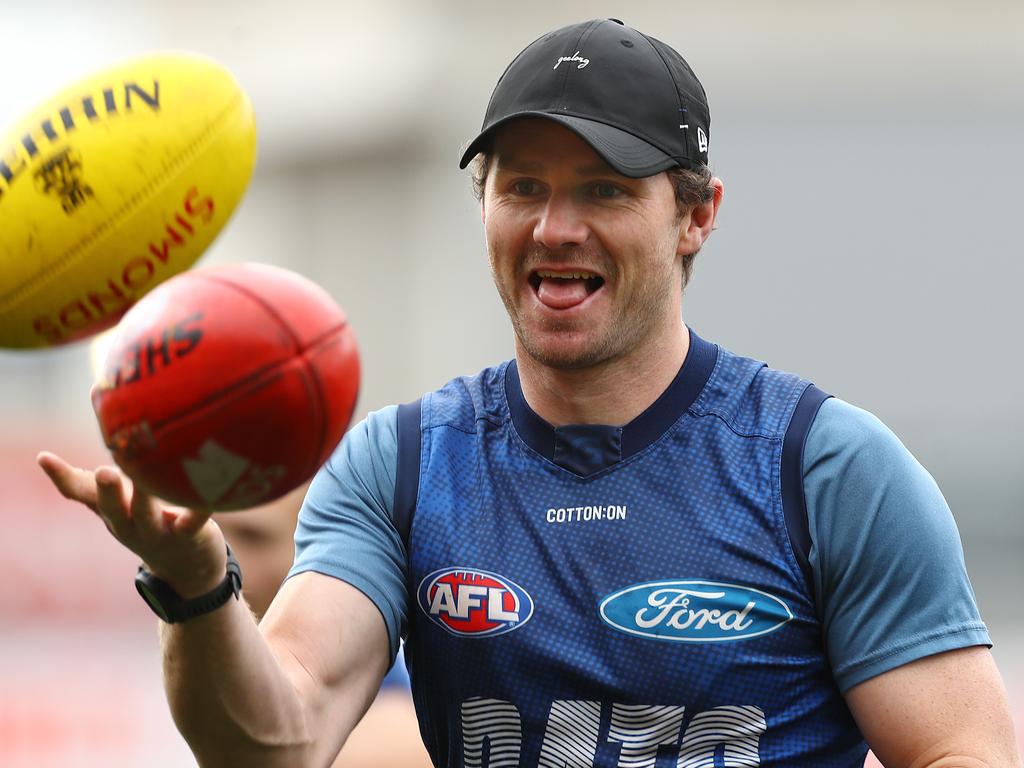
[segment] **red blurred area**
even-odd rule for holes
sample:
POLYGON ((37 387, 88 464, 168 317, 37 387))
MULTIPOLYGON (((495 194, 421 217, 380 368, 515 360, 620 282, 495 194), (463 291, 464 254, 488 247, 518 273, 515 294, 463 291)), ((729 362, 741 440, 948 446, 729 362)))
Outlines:
POLYGON ((98 438, 57 435, 52 427, 36 430, 35 437, 0 435, 0 734, 0 766, 7 768, 135 768, 140 765, 168 768, 195 765, 189 751, 176 732, 163 697, 155 618, 139 599, 132 582, 138 559, 113 541, 100 521, 88 510, 61 497, 34 461, 38 450, 49 449, 79 465, 91 468, 110 461, 98 438))
POLYGON ((38 450, 52 450, 73 463, 91 468, 111 461, 99 442, 46 436, 42 445, 0 443, 0 486, 3 496, 2 522, 4 534, 0 541, 0 614, 4 623, 22 624, 55 620, 107 626, 113 622, 147 621, 144 606, 138 605, 132 578, 138 559, 114 542, 99 519, 88 510, 61 497, 34 461, 38 450))

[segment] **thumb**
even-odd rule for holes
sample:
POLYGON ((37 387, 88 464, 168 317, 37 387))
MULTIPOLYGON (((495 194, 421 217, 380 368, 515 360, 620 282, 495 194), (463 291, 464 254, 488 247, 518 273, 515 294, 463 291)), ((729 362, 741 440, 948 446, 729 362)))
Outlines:
POLYGON ((133 483, 130 490, 131 496, 129 507, 130 516, 137 526, 148 529, 156 528, 160 521, 160 511, 156 499, 142 488, 138 483, 133 483))
POLYGON ((138 521, 145 520, 150 527, 160 529, 166 533, 189 537, 197 533, 209 517, 209 513, 201 512, 185 508, 172 508, 164 506, 154 497, 136 484, 131 502, 131 516, 138 521))
MULTIPOLYGON (((191 536, 197 534, 210 518, 210 513, 193 509, 184 508, 172 513, 176 516, 171 524, 172 529, 175 533, 186 536, 191 536)), ((165 515, 171 511, 165 510, 165 515)))

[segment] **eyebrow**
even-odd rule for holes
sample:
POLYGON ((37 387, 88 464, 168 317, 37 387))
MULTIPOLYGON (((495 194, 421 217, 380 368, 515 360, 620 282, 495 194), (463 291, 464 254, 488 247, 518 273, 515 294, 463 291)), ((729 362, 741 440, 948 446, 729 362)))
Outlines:
MULTIPOLYGON (((524 160, 515 156, 507 156, 503 158, 497 158, 497 169, 522 173, 536 173, 544 170, 544 164, 536 161, 524 160)), ((581 176, 620 175, 612 167, 602 160, 598 160, 597 162, 583 166, 578 166, 575 170, 576 175, 581 176)))

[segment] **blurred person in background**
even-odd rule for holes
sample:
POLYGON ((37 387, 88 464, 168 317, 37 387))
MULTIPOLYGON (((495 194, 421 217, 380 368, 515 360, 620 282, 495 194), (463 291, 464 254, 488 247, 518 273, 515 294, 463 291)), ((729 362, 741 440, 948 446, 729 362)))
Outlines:
MULTIPOLYGON (((262 619, 291 567, 294 557, 294 535, 297 516, 308 487, 306 483, 273 502, 246 510, 213 515, 239 562, 244 578, 242 595, 257 621, 262 619)), ((383 681, 379 692, 369 710, 347 739, 341 752, 333 764, 333 768, 424 768, 431 765, 421 741, 404 663, 400 654, 383 681)))
MULTIPOLYGON (((203 764, 328 765, 375 696, 403 636, 421 730, 435 766, 653 766, 661 756, 681 765, 859 767, 870 744, 888 766, 1019 766, 1006 696, 971 589, 952 516, 930 476, 878 420, 808 383, 702 340, 682 322, 682 295, 696 254, 713 231, 724 188, 708 167, 710 117, 703 88, 677 51, 614 20, 596 20, 550 32, 523 50, 498 81, 480 133, 462 158, 473 166, 492 272, 515 332, 516 358, 406 404, 374 412, 352 430, 314 480, 299 515, 296 562, 260 626, 231 594, 237 569, 218 526, 200 511, 165 511, 110 466, 84 472, 47 453, 39 461, 61 492, 98 512, 117 539, 144 559, 146 584, 164 585, 153 609, 169 618, 162 631, 166 689, 177 724, 203 764)), ((799 211, 766 238, 799 226, 799 211)), ((851 211, 851 227, 868 225, 851 211)))

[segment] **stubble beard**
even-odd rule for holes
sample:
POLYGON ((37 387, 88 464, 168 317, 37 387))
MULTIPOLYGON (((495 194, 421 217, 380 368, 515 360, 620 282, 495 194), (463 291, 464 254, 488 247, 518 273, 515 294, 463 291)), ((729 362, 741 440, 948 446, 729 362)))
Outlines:
MULTIPOLYGON (((673 281, 649 276, 625 303, 617 305, 602 334, 584 345, 574 344, 572 349, 555 343, 541 344, 527 327, 514 299, 499 280, 492 261, 491 265, 492 277, 508 314, 520 347, 535 361, 543 366, 557 370, 581 370, 610 362, 632 351, 654 332, 670 299, 673 281)), ((548 336, 561 332, 586 332, 577 321, 560 323, 546 322, 540 331, 548 336)), ((511 291, 515 292, 517 283, 513 282, 511 291)))

